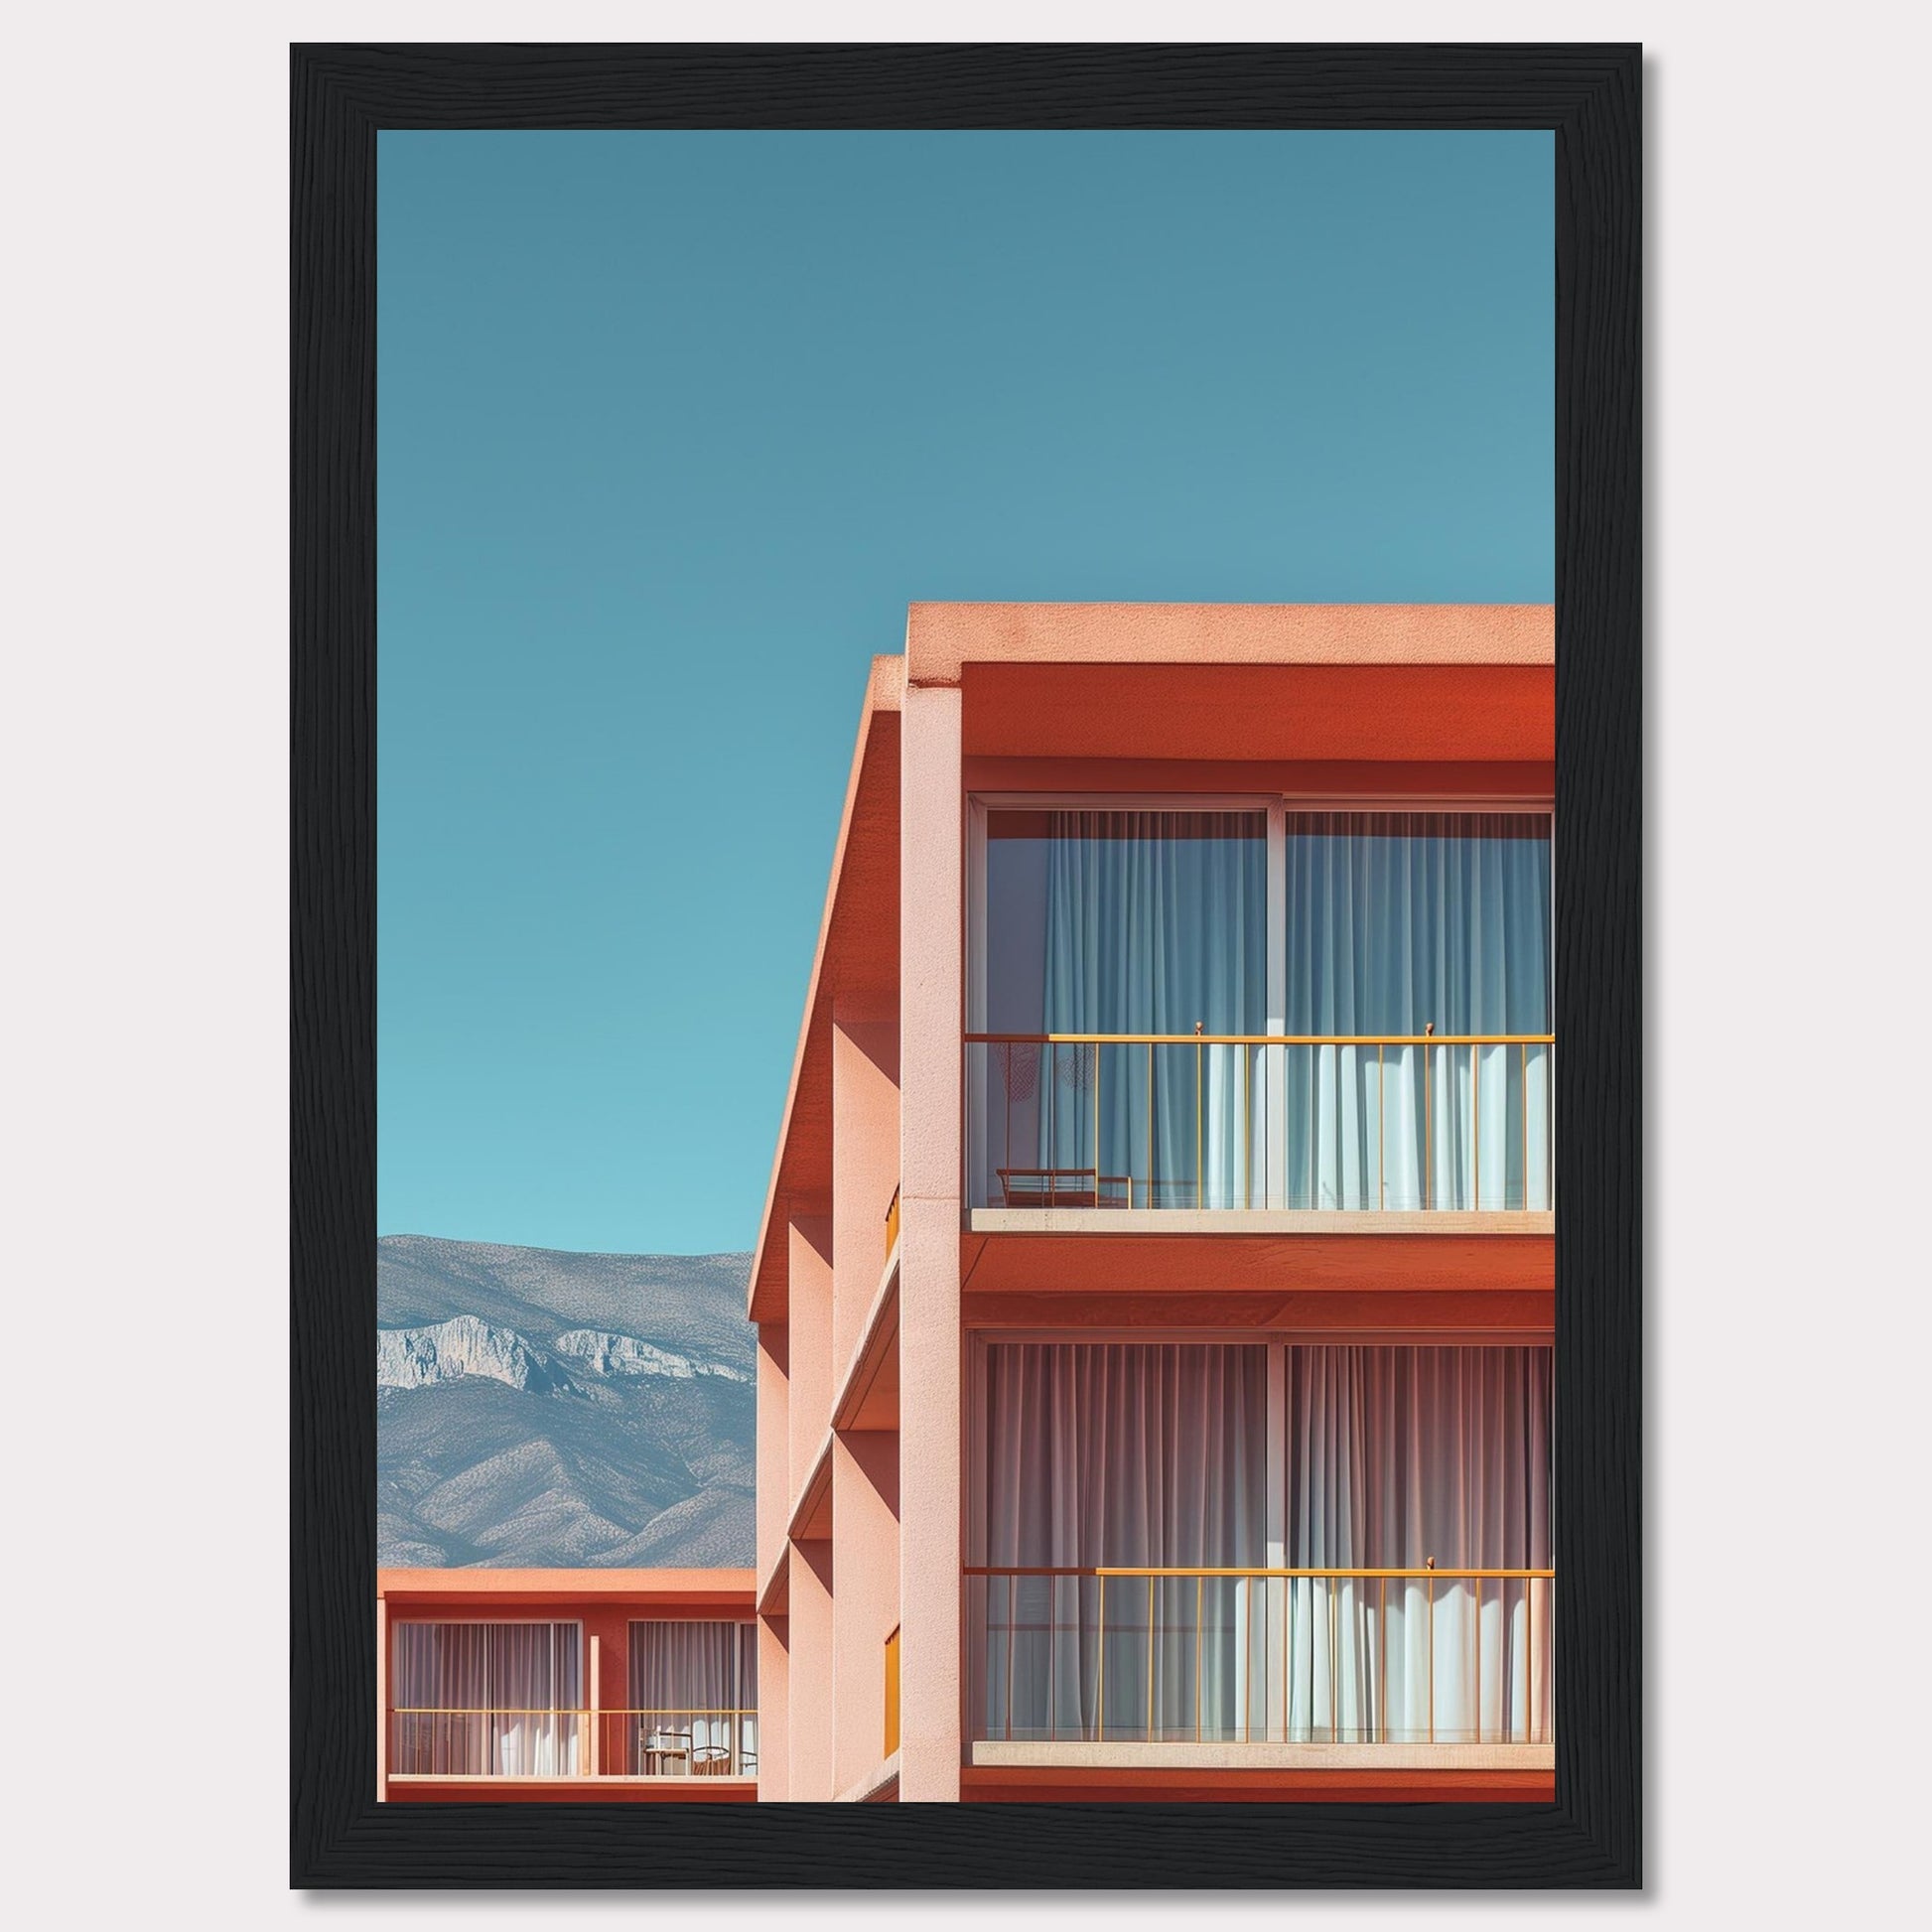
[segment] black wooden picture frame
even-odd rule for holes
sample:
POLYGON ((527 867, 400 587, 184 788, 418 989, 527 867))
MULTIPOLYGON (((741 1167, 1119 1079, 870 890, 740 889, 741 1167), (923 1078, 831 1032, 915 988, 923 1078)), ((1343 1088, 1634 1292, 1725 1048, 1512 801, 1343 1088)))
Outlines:
POLYGON ((1641 1883, 1641 954, 1640 49, 1636 45, 296 46, 292 48, 292 1238, 291 1882, 301 1887, 1631 1887, 1641 1883), (1374 1805, 379 1805, 375 1799, 375 138, 379 129, 479 128, 1549 128, 1555 135, 1558 1087, 1556 1803, 1374 1805))

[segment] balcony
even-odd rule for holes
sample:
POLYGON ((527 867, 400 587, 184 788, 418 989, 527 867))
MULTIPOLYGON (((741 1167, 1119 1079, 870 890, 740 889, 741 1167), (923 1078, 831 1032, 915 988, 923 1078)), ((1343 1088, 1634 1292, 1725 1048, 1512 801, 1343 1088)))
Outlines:
POLYGON ((746 1777, 758 1774, 758 1715, 755 1709, 669 1711, 606 1711, 598 1714, 601 1747, 598 1768, 600 1775, 633 1777, 746 1777))
POLYGON ((758 1773, 756 1710, 451 1709, 412 1707, 393 1711, 388 1767, 391 1776, 465 1779, 528 1779, 754 1777, 758 1773))
POLYGON ((1554 1034, 1546 1033, 1441 1034, 1427 1025, 1422 1033, 1372 1035, 1185 1034, 968 1033, 965 1041, 970 1206, 977 1226, 1032 1226, 1041 1214, 1116 1228, 1214 1214, 1281 1216, 1509 1216, 1513 1227, 1547 1227, 1554 1192, 1554 1034))
POLYGON ((672 1586, 655 1596, 629 1573, 616 1573, 621 1587, 602 1602, 590 1572, 581 1587, 558 1598, 553 1574, 548 1592, 519 1594, 503 1571, 466 1588, 463 1573, 434 1581, 424 1614, 395 1614, 396 1591, 389 1593, 383 1796, 413 1800, 548 1799, 594 1784, 615 1800, 708 1797, 740 1803, 754 1797, 759 1735, 756 1626, 744 1614, 707 1614, 711 1573, 662 1572, 672 1586))
POLYGON ((1554 1067, 1551 816, 1546 805, 1417 809, 1241 797, 1155 800, 1063 797, 978 799, 970 883, 963 1075, 967 1110, 966 1203, 973 1231, 1145 1232, 1239 1232, 1326 1235, 1346 1231, 1547 1234, 1552 1231, 1554 1067))
POLYGON ((392 1712, 388 1766, 390 1776, 463 1778, 499 1777, 573 1778, 591 1775, 592 1712, 564 1709, 399 1707, 392 1712))
POLYGON ((979 1462, 974 1471, 963 1572, 971 1759, 974 1766, 1296 1773, 1311 1769, 1527 1774, 1553 1765, 1552 1679, 1555 1591, 1549 1511, 1552 1352, 1548 1346, 1001 1337, 978 1346, 979 1462))
POLYGON ((1428 1566, 1394 1569, 967 1568, 967 1612, 981 1669, 977 1696, 976 1762, 1098 1762, 1138 1745, 1174 1761, 1233 1762, 1237 1750, 1291 1764, 1314 1747, 1372 1747, 1411 1766, 1549 1754, 1555 1579, 1551 1569, 1452 1569, 1428 1566))

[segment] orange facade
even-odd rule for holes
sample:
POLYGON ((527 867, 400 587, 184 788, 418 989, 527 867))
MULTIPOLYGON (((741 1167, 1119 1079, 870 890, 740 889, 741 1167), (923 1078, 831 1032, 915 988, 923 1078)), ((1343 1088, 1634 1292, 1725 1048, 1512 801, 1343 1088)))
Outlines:
POLYGON ((750 1291, 759 1334, 759 1795, 762 1800, 1548 1799, 1555 1789, 1547 1659, 1554 1579, 1542 1538, 1554 1259, 1553 1039, 1547 1024, 1547 903, 1496 904, 1546 891, 1554 785, 1553 624, 1547 608, 914 606, 903 656, 874 661, 750 1291), (1503 1501, 1449 1500, 1400 1526, 1307 1501, 1326 1417, 1348 1402, 1400 1447, 1411 1487, 1431 1489, 1447 1444, 1483 1436, 1455 1482, 1503 1501), (1417 957, 1401 1019, 1294 1021, 1299 980, 1330 972, 1337 895, 1379 904, 1432 865, 1452 884, 1427 904, 1365 914, 1355 945, 1379 972, 1398 917, 1417 957), (1202 1478, 1228 1520, 1204 1540, 1194 1504, 1170 1500, 1164 1526, 1068 1523, 1086 1496, 1146 1477, 1123 1445, 1213 1426, 1228 1446, 1202 1478), (1150 940, 1107 936, 1148 878, 1189 908, 1150 940), (1142 950, 1199 993, 1111 996, 1141 965, 1107 950, 1142 950), (1457 959, 1492 968, 1509 924, 1511 1002, 1463 988, 1457 959), (1248 932, 1249 963, 1226 964, 1220 925, 1248 932), (1222 898, 1187 898, 1196 850, 1222 898), (1497 1511, 1528 1528, 1489 1553, 1497 1511))
POLYGON ((750 1802, 758 1795, 757 1682, 741 1665, 754 1654, 752 1572, 736 1570, 386 1570, 377 1577, 378 1797, 389 1802, 750 1802))

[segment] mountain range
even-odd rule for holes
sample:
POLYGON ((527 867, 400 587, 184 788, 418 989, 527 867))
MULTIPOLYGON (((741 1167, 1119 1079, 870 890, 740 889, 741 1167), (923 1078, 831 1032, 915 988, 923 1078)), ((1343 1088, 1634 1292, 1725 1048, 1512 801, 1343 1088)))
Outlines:
POLYGON ((378 1562, 385 1567, 751 1566, 754 1549, 756 1334, 744 1315, 751 1256, 589 1255, 399 1234, 378 1240, 378 1562))

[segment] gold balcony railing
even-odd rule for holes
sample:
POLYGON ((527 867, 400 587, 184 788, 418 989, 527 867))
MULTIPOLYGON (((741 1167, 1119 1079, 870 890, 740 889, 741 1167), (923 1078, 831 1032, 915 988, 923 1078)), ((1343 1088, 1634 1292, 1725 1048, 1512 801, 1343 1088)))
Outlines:
POLYGON ((722 1709, 648 1710, 398 1708, 392 1712, 388 1772, 398 1776, 583 1778, 598 1776, 751 1776, 757 1771, 757 1711, 722 1709))
POLYGON ((1432 1026, 1417 1035, 1082 1034, 965 1034, 973 1205, 982 1207, 1237 1208, 1378 1211, 1517 1211, 1549 1208, 1554 1191, 1554 1034, 1438 1034, 1432 1026))
POLYGON ((900 1216, 900 1190, 897 1185, 885 1218, 885 1255, 890 1257, 898 1239, 900 1216))
POLYGON ((1555 1571, 1541 1568, 1445 1568, 1429 1563, 1419 1568, 1143 1568, 967 1567, 967 1609, 979 1671, 977 1735, 985 1740, 1402 1744, 1550 1742, 1555 1571))
POLYGON ((392 1775, 480 1777, 573 1777, 589 1775, 591 1713, 582 1709, 536 1708, 398 1708, 393 1710, 388 1769, 392 1775))

